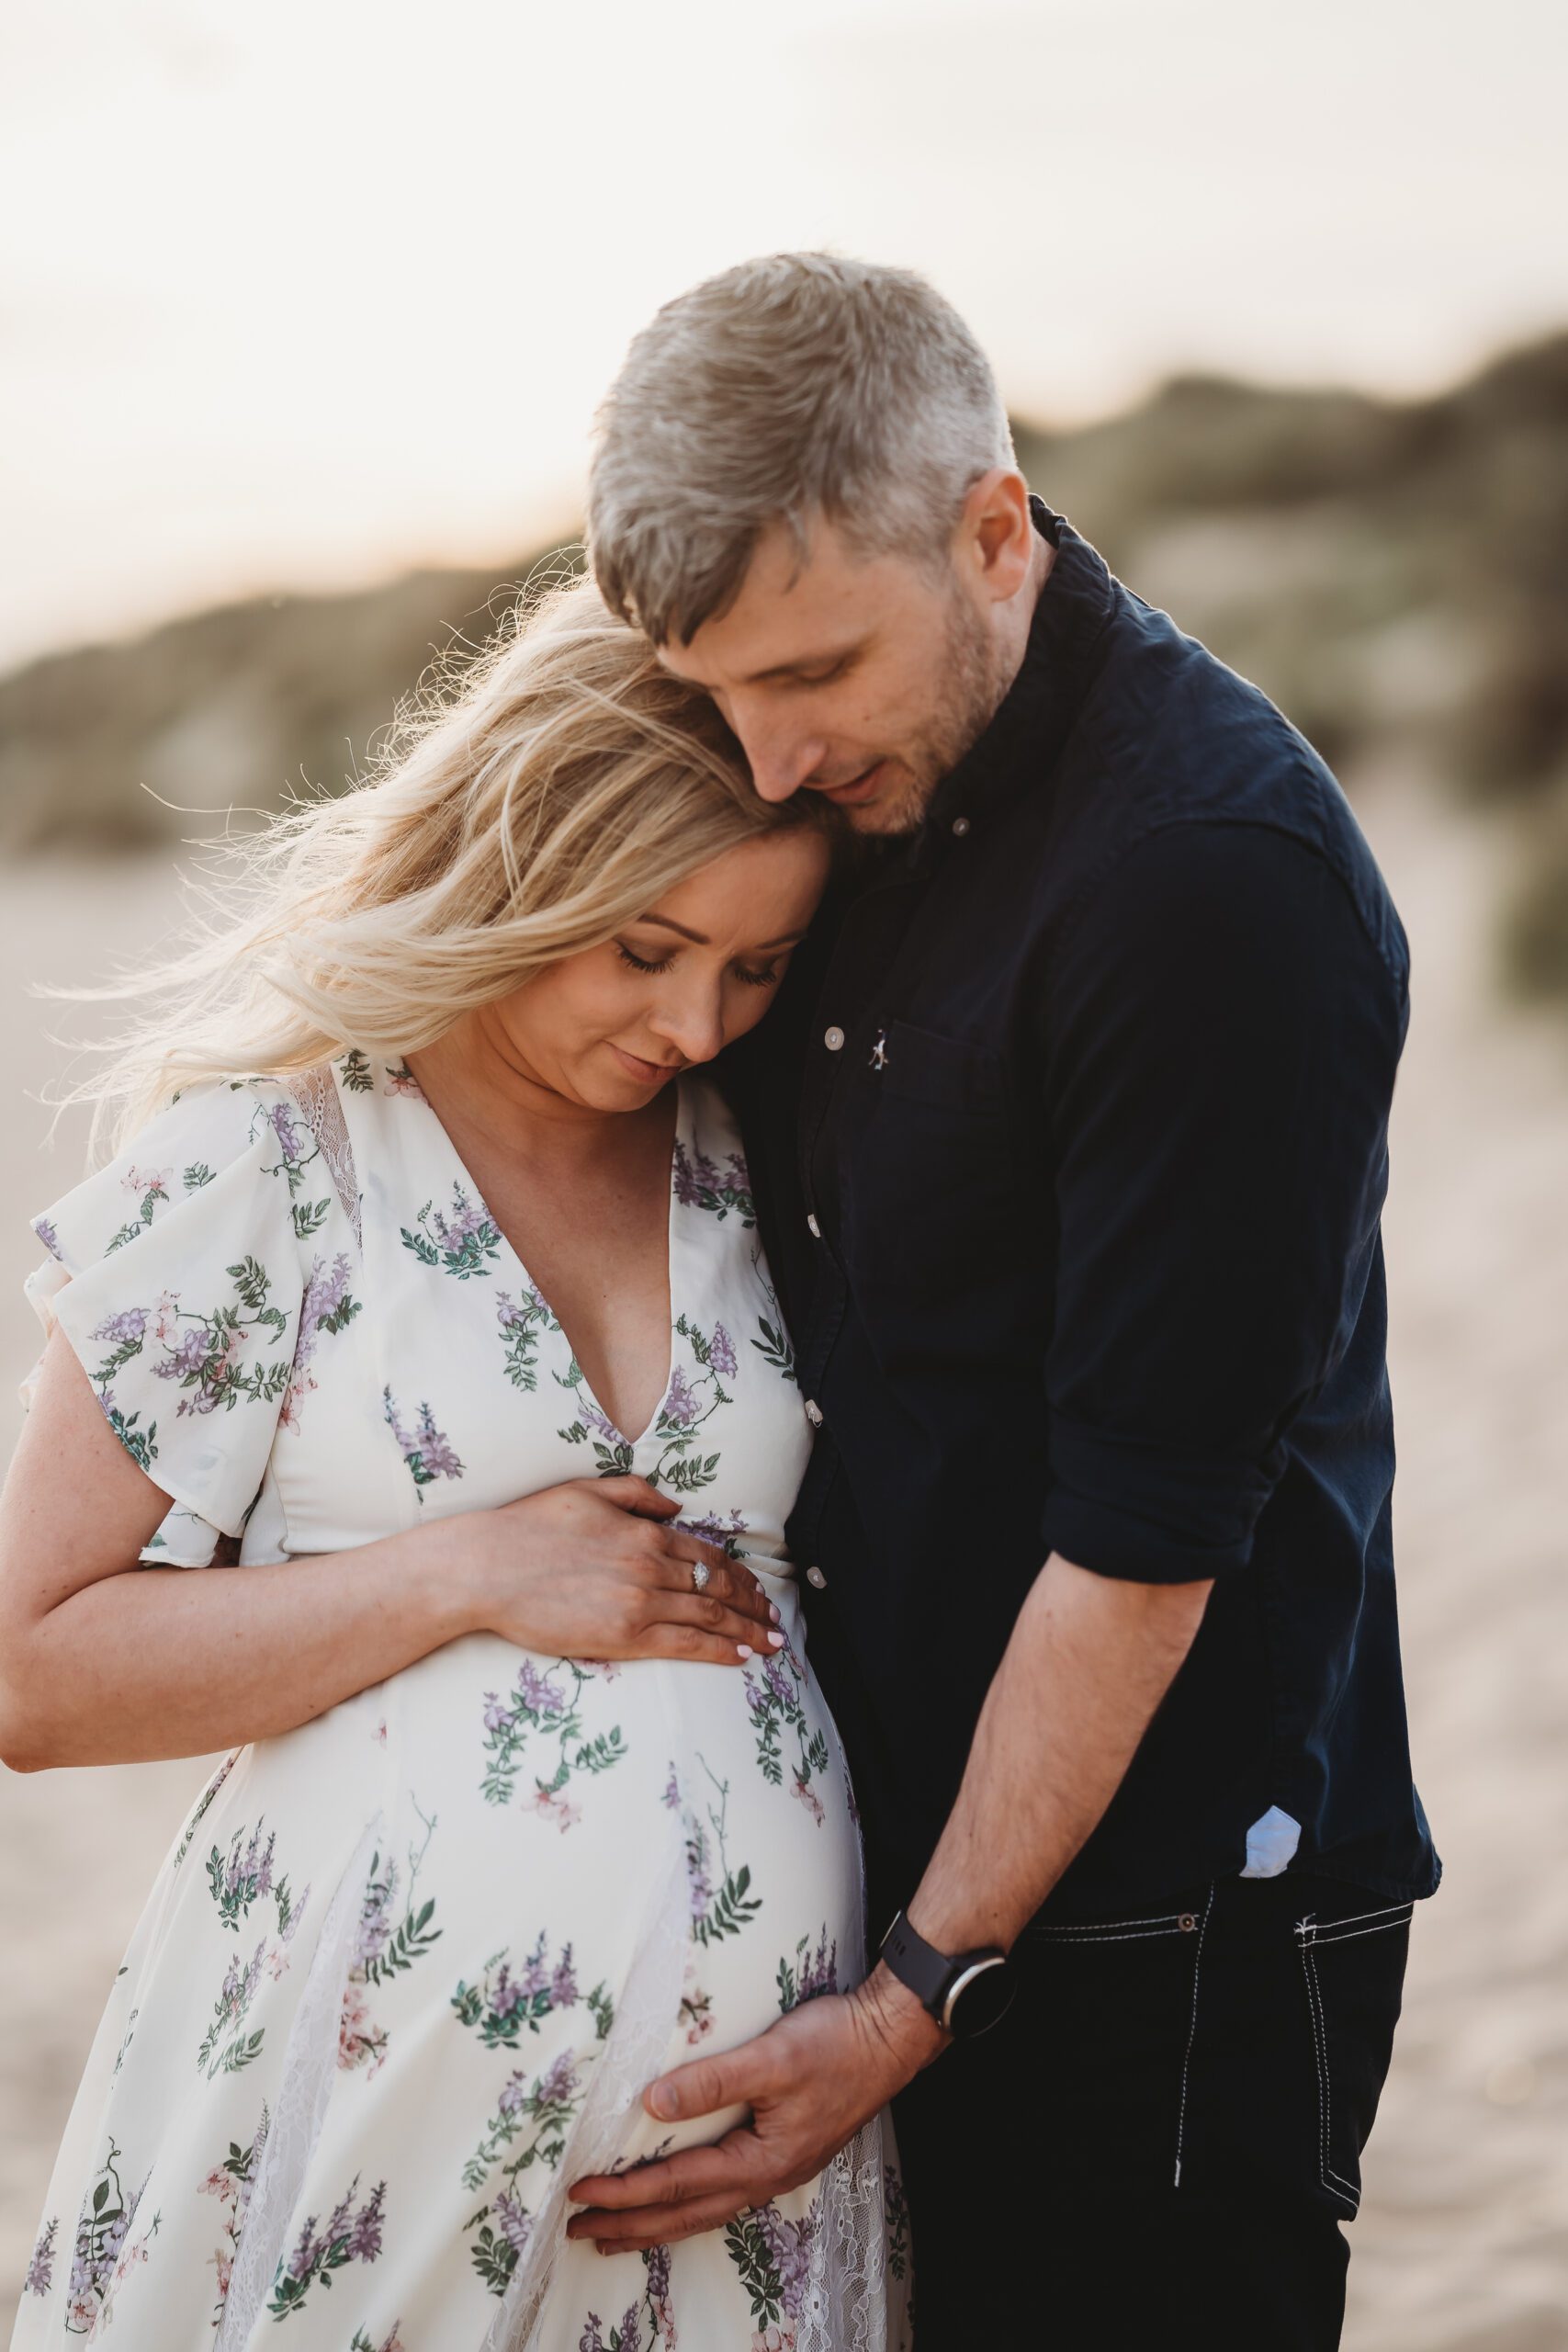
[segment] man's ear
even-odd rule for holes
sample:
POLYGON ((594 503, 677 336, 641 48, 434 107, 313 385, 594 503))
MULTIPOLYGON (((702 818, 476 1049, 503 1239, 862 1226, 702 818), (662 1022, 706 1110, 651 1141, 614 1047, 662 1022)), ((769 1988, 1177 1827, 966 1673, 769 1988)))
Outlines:
POLYGON ((958 560, 971 571, 978 594, 991 601, 1006 601, 1018 593, 1029 577, 1036 537, 1028 503, 1028 485, 1017 469, 997 467, 987 470, 973 484, 964 500, 957 532, 958 560))

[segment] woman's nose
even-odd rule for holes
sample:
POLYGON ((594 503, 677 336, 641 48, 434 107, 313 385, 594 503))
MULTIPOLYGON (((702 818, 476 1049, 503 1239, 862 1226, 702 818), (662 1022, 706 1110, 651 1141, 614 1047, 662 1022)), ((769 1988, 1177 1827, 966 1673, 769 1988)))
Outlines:
POLYGON ((721 995, 716 989, 688 992, 677 1002, 664 1002, 649 1024, 660 1037, 677 1049, 685 1060, 694 1063, 714 1059, 725 1043, 721 995))

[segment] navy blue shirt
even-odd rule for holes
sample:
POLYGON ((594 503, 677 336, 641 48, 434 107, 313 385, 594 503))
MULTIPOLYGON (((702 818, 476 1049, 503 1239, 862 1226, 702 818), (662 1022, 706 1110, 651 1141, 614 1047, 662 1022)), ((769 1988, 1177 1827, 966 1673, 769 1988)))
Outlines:
POLYGON ((1248 1827, 1275 1806, 1302 1826, 1297 1863, 1402 1899, 1430 1894, 1439 1871, 1409 1767, 1390 1539, 1393 1455, 1381 1234, 1390 1104, 1407 1019, 1407 943, 1372 856, 1329 769, 1267 698, 1113 578, 1093 548, 1035 498, 1034 524, 1056 547, 1019 674, 988 728, 938 790, 920 831, 829 902, 770 1019, 729 1061, 769 1249, 818 1441, 788 1536, 808 1578, 808 1643, 848 1744, 879 1886, 892 1901, 911 1894, 956 1795, 979 1711, 1023 1600, 1050 1553, 1100 1575, 1146 1581, 1216 1580, 1195 1643, 1107 1814, 1046 1905, 1050 1916, 1081 1914, 1242 1870, 1248 1827))

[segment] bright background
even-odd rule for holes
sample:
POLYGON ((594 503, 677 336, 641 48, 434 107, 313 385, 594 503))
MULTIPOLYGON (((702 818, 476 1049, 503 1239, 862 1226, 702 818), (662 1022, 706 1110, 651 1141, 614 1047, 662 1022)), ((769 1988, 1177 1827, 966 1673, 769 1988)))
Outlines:
POLYGON ((573 517, 590 415, 630 336, 662 300, 732 259, 774 247, 827 243, 921 266, 974 322, 1020 412, 1060 422, 1124 404, 1176 367, 1416 391, 1462 374, 1498 345, 1559 324, 1565 304, 1562 95, 1568 79, 1568 13, 1547 0, 1038 0, 1015 7, 937 0, 793 0, 768 11, 716 0, 547 7, 536 1, 278 0, 252 10, 165 0, 60 0, 0 20, 0 266, 6 350, 0 437, 12 467, 0 655, 11 659, 245 590, 354 581, 415 560, 501 560, 573 517))
MULTIPOLYGON (((1269 690, 1338 764, 1411 932, 1415 1015, 1395 1106, 1388 1239, 1400 1469, 1395 1507, 1414 1747, 1448 1882, 1416 1922, 1405 2021, 1367 2167, 1346 2344, 1360 2352, 1562 2352, 1568 2342, 1568 1610, 1562 1432, 1568 1409, 1568 291, 1563 267, 1568 13, 1541 0, 1080 0, 1019 6, 796 0, 766 14, 712 0, 587 6, 283 0, 243 15, 213 0, 60 0, 0 18, 0 997, 1 1401, 35 1352, 17 1286, 37 1253, 25 1219, 75 1180, 83 1130, 69 1117, 47 1153, 41 1090, 62 1058, 30 984, 95 977, 168 930, 181 820, 138 788, 202 809, 270 800, 299 771, 333 787, 446 634, 578 521, 590 418, 632 332, 671 293, 749 252, 818 243, 920 266, 965 311, 998 361, 1032 482, 1102 547, 1123 576, 1269 690)), ((0 1779, 0 2329, 25 2267, 58 2137, 103 1998, 148 1883, 208 1766, 194 1760, 0 1779)))

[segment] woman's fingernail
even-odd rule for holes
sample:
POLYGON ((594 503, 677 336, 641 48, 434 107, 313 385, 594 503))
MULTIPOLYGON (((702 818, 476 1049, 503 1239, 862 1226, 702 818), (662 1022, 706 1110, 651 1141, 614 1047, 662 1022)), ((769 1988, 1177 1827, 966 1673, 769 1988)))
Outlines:
POLYGON ((775 1648, 784 1646, 785 1642, 785 1635, 780 1631, 771 1631, 767 1637, 770 1644, 775 1648))
POLYGON ((754 1656, 753 1650, 746 1645, 738 1645, 738 1654, 742 1660, 749 1660, 754 1656))
POLYGON ((769 1603, 770 1612, 772 1620, 774 1625, 779 1625, 782 1622, 781 1611, 776 1604, 769 1603))

